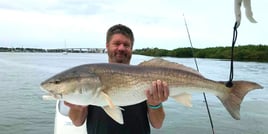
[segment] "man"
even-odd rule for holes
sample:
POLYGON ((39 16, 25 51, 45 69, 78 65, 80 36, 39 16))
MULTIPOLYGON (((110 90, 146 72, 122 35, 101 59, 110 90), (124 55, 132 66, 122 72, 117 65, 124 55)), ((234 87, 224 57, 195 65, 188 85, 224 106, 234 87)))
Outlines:
MULTIPOLYGON (((101 107, 94 106, 90 105, 88 107, 75 105, 65 102, 65 105, 69 106, 70 108, 69 116, 75 126, 81 126, 86 120, 87 126, 87 130, 88 134, 150 134, 150 128, 149 121, 151 126, 155 128, 161 128, 164 120, 165 116, 164 110, 162 106, 162 102, 167 100, 169 94, 169 90, 166 82, 158 80, 152 82, 152 86, 147 89, 145 93, 147 97, 147 101, 138 104, 127 106, 122 107, 123 118, 124 120, 124 124, 119 124, 109 117, 104 111, 101 107)), ((132 54, 132 50, 134 42, 134 37, 131 29, 126 26, 121 24, 118 24, 113 26, 107 31, 106 44, 109 59, 109 63, 113 63, 130 64, 132 54)))

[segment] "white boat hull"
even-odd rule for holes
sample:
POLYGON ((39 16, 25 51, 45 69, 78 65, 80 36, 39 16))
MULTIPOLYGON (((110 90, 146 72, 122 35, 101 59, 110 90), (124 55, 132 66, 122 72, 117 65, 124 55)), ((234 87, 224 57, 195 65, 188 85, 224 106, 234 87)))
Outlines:
POLYGON ((69 108, 68 106, 64 105, 63 101, 59 101, 59 99, 56 104, 55 122, 54 127, 54 134, 87 134, 86 127, 86 123, 79 127, 74 126, 72 122, 68 116, 69 108))

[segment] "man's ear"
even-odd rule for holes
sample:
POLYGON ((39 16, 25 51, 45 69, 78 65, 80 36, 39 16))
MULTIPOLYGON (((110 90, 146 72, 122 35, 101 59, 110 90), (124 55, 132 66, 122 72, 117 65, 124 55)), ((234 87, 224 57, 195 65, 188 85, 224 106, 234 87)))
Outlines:
POLYGON ((107 42, 106 45, 106 49, 108 49, 109 44, 107 42))

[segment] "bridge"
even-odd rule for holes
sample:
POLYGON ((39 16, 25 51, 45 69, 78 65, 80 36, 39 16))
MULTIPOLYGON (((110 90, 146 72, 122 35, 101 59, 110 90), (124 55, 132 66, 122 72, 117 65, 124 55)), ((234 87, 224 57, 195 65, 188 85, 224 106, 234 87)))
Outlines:
POLYGON ((18 48, 20 47, 14 48, 0 47, 0 52, 60 52, 77 53, 106 53, 106 49, 104 48, 60 48, 50 49, 34 48, 22 48, 24 47, 18 48))
POLYGON ((62 52, 77 53, 105 53, 106 51, 106 49, 104 48, 59 48, 57 49, 47 49, 47 52, 62 52))

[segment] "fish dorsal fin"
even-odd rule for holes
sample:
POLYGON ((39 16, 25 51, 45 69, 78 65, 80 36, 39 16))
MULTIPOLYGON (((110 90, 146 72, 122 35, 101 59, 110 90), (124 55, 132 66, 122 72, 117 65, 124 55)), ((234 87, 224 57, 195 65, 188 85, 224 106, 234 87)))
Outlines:
POLYGON ((196 74, 200 76, 202 76, 199 72, 189 67, 185 66, 184 65, 173 62, 171 62, 161 58, 153 58, 153 59, 146 61, 142 62, 137 66, 146 66, 159 67, 163 67, 168 68, 177 69, 189 72, 196 74))
POLYGON ((111 99, 106 93, 102 92, 100 92, 100 96, 104 98, 108 105, 103 107, 103 109, 106 113, 107 114, 114 120, 120 124, 124 124, 123 117, 121 110, 121 108, 117 106, 114 105, 111 99))
POLYGON ((187 107, 192 107, 192 105, 191 101, 192 97, 191 94, 185 93, 181 93, 181 94, 174 96, 170 96, 178 102, 187 107))

